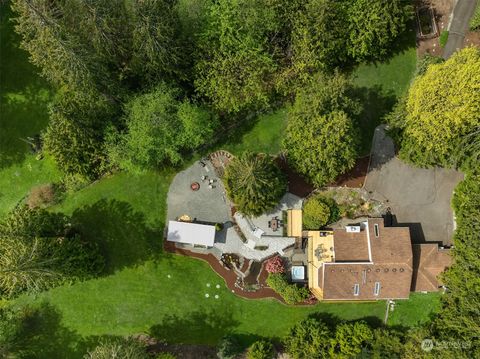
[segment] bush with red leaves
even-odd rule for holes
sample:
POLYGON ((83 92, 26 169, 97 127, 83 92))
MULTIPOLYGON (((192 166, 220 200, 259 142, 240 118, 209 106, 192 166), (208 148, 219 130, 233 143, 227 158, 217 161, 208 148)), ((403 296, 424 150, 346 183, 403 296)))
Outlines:
POLYGON ((284 273, 285 271, 285 266, 283 260, 278 255, 267 260, 265 264, 265 270, 269 273, 284 273))

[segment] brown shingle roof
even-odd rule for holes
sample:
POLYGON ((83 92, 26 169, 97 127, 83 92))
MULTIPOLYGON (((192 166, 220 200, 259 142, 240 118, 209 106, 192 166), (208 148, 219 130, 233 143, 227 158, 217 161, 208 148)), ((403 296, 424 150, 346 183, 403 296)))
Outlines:
POLYGON ((367 234, 365 230, 363 230, 359 233, 347 233, 345 229, 334 229, 334 239, 335 261, 339 262, 340 261, 356 262, 357 261, 369 261, 368 242, 367 234))
POLYGON ((326 300, 370 300, 400 298, 408 298, 410 291, 410 285, 412 277, 412 267, 399 265, 368 264, 363 264, 325 263, 323 273, 324 278, 323 285, 323 298, 326 300), (376 281, 381 286, 377 296, 374 291, 376 281), (357 283, 359 287, 358 295, 354 295, 354 287, 357 283))
POLYGON ((368 232, 365 227, 360 233, 348 233, 344 230, 334 230, 334 241, 335 263, 326 263, 320 270, 319 277, 322 282, 318 284, 323 290, 323 298, 333 300, 366 300, 402 298, 408 298, 412 281, 413 265, 412 249, 409 230, 405 227, 384 227, 383 219, 368 219, 368 232), (378 296, 374 294, 375 285, 378 281, 380 288, 378 296), (358 284, 358 295, 354 295, 354 284, 358 284), (371 254, 371 263, 369 263, 369 250, 371 254), (376 231, 374 225, 378 226, 376 231))
POLYGON ((437 243, 427 243, 423 244, 413 244, 413 259, 414 267, 413 279, 411 289, 413 291, 437 291, 441 284, 438 278, 439 274, 452 264, 452 258, 448 249, 439 249, 437 243))

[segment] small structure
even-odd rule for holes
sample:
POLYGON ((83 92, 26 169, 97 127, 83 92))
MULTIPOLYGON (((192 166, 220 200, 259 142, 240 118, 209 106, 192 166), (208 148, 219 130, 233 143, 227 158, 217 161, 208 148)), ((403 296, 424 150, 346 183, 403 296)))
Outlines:
POLYGON ((287 236, 290 237, 301 237, 302 235, 302 210, 300 209, 288 209, 287 214, 287 236))
POLYGON ((169 221, 167 239, 168 241, 185 244, 190 244, 194 246, 213 247, 214 243, 215 235, 215 226, 211 225, 207 225, 187 222, 173 221, 169 221))

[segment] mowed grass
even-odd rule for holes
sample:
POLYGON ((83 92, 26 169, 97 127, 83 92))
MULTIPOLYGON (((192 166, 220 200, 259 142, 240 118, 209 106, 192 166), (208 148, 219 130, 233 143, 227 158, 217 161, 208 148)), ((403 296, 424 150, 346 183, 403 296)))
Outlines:
POLYGON ((281 149, 281 143, 287 123, 287 108, 281 108, 271 113, 260 115, 254 122, 253 126, 246 132, 236 138, 231 138, 227 144, 221 146, 222 148, 227 150, 234 154, 239 154, 247 150, 255 152, 260 152, 272 154, 277 154, 281 149))
POLYGON ((28 54, 23 50, 19 48, 20 39, 13 29, 14 24, 11 20, 12 14, 8 2, 2 2, 0 6, 0 112, 0 169, 23 161, 29 152, 29 146, 24 140, 39 133, 47 125, 48 117, 47 107, 51 97, 51 92, 45 81, 38 76, 36 68, 28 62, 28 54))
POLYGON ((319 304, 315 306, 294 307, 284 305, 274 300, 249 300, 238 298, 227 289, 222 278, 215 274, 205 262, 175 255, 169 256, 165 255, 156 261, 148 261, 139 266, 124 269, 111 276, 69 286, 60 287, 35 297, 22 297, 16 303, 46 303, 54 307, 60 314, 61 320, 57 325, 65 327, 76 334, 75 340, 81 341, 81 337, 113 335, 120 336, 143 332, 150 333, 169 342, 182 343, 216 344, 221 337, 228 333, 236 333, 246 344, 259 337, 280 338, 284 336, 292 325, 311 314, 318 314, 328 320, 345 320, 366 318, 374 325, 379 325, 385 307, 384 302, 356 304, 319 304))
POLYGON ((364 111, 359 117, 358 124, 361 136, 360 150, 361 156, 369 154, 374 131, 377 126, 384 122, 385 115, 389 113, 400 97, 406 93, 412 80, 415 70, 417 61, 415 39, 415 35, 413 31, 408 33, 399 41, 403 42, 403 49, 385 61, 380 63, 361 64, 353 71, 352 76, 353 84, 357 87, 356 91, 364 106, 364 111))
POLYGON ((46 158, 42 160, 37 160, 34 155, 29 154, 25 158, 20 164, 10 166, 0 170, 0 219, 12 209, 16 206, 18 202, 28 195, 31 188, 38 185, 55 182, 61 180, 61 175, 51 158, 46 158))
POLYGON ((403 301, 397 301, 395 307, 394 311, 389 313, 388 324, 390 326, 398 326, 406 328, 418 326, 428 322, 440 311, 441 305, 441 298, 442 294, 438 292, 434 292, 432 293, 411 293, 409 300, 403 301))

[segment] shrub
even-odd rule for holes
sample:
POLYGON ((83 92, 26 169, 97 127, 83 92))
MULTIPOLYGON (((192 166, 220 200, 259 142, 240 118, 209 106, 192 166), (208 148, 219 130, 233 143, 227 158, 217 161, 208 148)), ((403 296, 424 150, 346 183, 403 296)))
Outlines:
POLYGON ((84 359, 110 359, 114 358, 131 359, 146 359, 150 357, 147 354, 144 346, 139 342, 132 339, 123 339, 121 340, 117 340, 107 343, 103 343, 99 345, 91 351, 85 355, 84 359))
POLYGON ((31 208, 44 208, 54 203, 55 201, 55 186, 51 184, 44 184, 32 188, 26 201, 27 205, 31 208))
POLYGON ((280 199, 286 191, 286 178, 275 163, 272 157, 266 155, 247 152, 232 160, 226 169, 224 179, 226 190, 229 196, 235 204, 239 211, 247 215, 257 216, 275 207, 280 199))
POLYGON ((439 43, 442 48, 444 48, 448 40, 449 34, 448 30, 444 30, 440 35, 439 39, 439 43))
POLYGON ((476 9, 474 14, 470 21, 470 29, 473 30, 480 30, 480 2, 478 3, 477 4, 476 9))
POLYGON ((284 339, 285 352, 295 359, 302 359, 325 358, 329 357, 327 355, 332 345, 332 333, 325 323, 312 318, 308 318, 295 325, 284 339))
POLYGON ((283 274, 277 273, 273 273, 268 275, 267 281, 267 285, 281 296, 287 304, 296 304, 304 301, 309 298, 310 293, 308 289, 304 287, 299 287, 294 284, 289 284, 287 280, 283 274))
POLYGON ((237 354, 239 354, 241 350, 240 345, 237 339, 234 337, 230 335, 225 335, 227 336, 223 337, 219 344, 218 343, 217 355, 219 359, 231 359, 235 358, 237 354))
POLYGON ((252 344, 248 350, 247 355, 247 359, 269 359, 273 358, 273 346, 271 342, 265 340, 261 340, 252 344))
POLYGON ((316 195, 312 197, 307 200, 304 206, 303 213, 303 224, 304 228, 314 230, 318 229, 324 226, 329 223, 335 222, 339 216, 339 211, 338 207, 333 199, 323 197, 323 196, 316 195))
POLYGON ((265 270, 269 273, 284 273, 285 271, 285 266, 283 261, 280 256, 276 256, 267 260, 265 264, 265 270))

